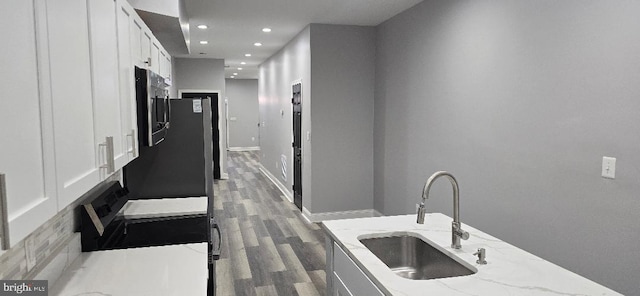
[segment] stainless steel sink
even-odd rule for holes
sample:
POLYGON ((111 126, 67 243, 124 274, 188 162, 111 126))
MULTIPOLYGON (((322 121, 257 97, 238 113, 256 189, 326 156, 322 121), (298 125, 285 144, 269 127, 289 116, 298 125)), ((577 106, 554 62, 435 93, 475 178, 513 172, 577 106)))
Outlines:
POLYGON ((400 276, 408 279, 417 280, 423 280, 462 276, 474 274, 475 272, 419 238, 407 235, 363 239, 359 241, 363 244, 395 273, 400 276))

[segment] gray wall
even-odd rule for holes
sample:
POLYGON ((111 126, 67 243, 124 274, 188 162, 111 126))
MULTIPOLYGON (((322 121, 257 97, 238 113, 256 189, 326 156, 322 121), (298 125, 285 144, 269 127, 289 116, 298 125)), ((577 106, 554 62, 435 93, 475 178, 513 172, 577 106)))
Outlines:
MULTIPOLYGON (((375 208, 388 215, 414 213, 425 179, 436 170, 449 170, 458 178, 461 188, 461 217, 463 221, 559 265, 626 294, 639 296, 640 252, 636 249, 640 238, 640 132, 640 2, 636 1, 426 1, 378 26, 376 71, 375 134, 375 208), (615 181, 601 178, 601 162, 604 155, 618 159, 615 181)), ((433 187, 432 197, 427 203, 428 211, 452 214, 451 188, 443 181, 433 187)))
POLYGON ((229 148, 235 148, 239 147, 242 148, 259 146, 259 129, 258 124, 260 120, 258 101, 258 79, 226 79, 226 90, 228 102, 228 113, 229 119, 228 123, 229 135, 229 148))
MULTIPOLYGON (((309 105, 307 101, 311 92, 310 30, 308 26, 278 52, 264 62, 259 67, 259 105, 261 125, 260 132, 261 164, 282 182, 291 193, 292 185, 293 165, 292 158, 292 106, 291 102, 292 94, 292 85, 294 81, 302 81, 303 119, 303 133, 310 130, 309 105), (286 163, 287 179, 282 178, 281 155, 286 156, 286 163)), ((305 141, 303 145, 303 196, 310 196, 311 188, 310 180, 311 150, 305 141)), ((303 199, 303 206, 308 208, 310 199, 303 199)))
POLYGON ((225 121, 226 115, 224 105, 225 91, 224 60, 220 59, 202 59, 174 58, 175 77, 172 79, 177 91, 186 90, 197 90, 220 91, 219 103, 218 105, 220 112, 220 118, 221 122, 220 127, 221 156, 222 160, 221 165, 221 173, 226 175, 227 161, 226 126, 225 121))
POLYGON ((368 27, 311 24, 279 52, 263 63, 259 69, 259 100, 262 125, 260 129, 262 161, 263 166, 290 188, 293 173, 292 158, 292 147, 291 84, 296 80, 302 79, 303 132, 303 207, 312 214, 343 211, 373 209, 373 115, 375 71, 375 28, 368 27), (281 167, 276 167, 281 155, 287 156, 287 180, 281 180, 281 167), (279 113, 284 110, 284 117, 279 113))
POLYGON ((313 163, 312 170, 313 197, 310 212, 315 213, 371 209, 373 205, 373 118, 375 70, 375 27, 327 25, 311 24, 311 103, 313 163))

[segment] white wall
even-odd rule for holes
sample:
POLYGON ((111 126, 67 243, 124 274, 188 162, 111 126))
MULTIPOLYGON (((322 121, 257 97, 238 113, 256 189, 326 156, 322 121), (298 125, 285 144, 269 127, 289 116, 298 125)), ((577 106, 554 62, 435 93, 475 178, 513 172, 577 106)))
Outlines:
MULTIPOLYGON (((375 207, 386 215, 414 213, 426 178, 437 170, 450 170, 460 182, 461 220, 548 260, 628 295, 639 295, 640 253, 636 249, 640 236, 640 132, 640 17, 640 1, 492 1, 427 0, 378 26, 376 78, 375 132, 375 207), (600 177, 602 156, 618 157, 616 180, 604 179, 600 177)), ((443 181, 435 184, 427 206, 428 211, 452 214, 451 186, 443 181)))
POLYGON ((255 147, 259 146, 259 129, 258 124, 260 120, 258 100, 258 79, 226 79, 226 90, 228 101, 228 110, 229 148, 240 148, 255 147))
MULTIPOLYGON (((311 129, 310 123, 308 98, 310 97, 311 89, 310 31, 308 26, 278 52, 264 62, 259 67, 259 105, 261 125, 260 131, 261 162, 264 167, 281 181, 291 193, 293 172, 292 149, 292 85, 294 81, 302 81, 303 119, 302 128, 305 133, 311 129), (286 156, 286 163, 287 179, 282 178, 280 162, 281 155, 286 156)), ((303 196, 310 197, 311 187, 310 181, 311 151, 309 144, 303 143, 303 196)), ((310 198, 303 198, 303 206, 309 207, 310 198)))
POLYGON ((312 168, 313 200, 308 210, 312 213, 364 210, 373 209, 373 137, 375 62, 375 29, 371 27, 311 24, 311 74, 312 80, 311 101, 313 164, 312 168))
POLYGON ((225 88, 224 65, 224 60, 220 59, 201 59, 179 58, 173 58, 174 63, 175 75, 173 81, 177 91, 183 90, 220 91, 218 107, 220 111, 220 121, 221 163, 221 174, 226 176, 227 160, 226 126, 225 122, 226 114, 224 106, 225 88))

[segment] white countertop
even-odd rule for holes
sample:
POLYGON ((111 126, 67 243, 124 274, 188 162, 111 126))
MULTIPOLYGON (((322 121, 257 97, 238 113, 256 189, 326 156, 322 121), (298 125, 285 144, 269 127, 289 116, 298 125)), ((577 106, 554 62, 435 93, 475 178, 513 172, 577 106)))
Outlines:
POLYGON ((416 215, 393 216, 327 221, 323 222, 325 229, 382 291, 389 295, 465 295, 622 295, 616 292, 489 235, 463 223, 462 228, 470 233, 470 239, 461 241, 462 249, 456 250, 451 248, 451 225, 452 219, 442 214, 436 213, 426 215, 424 225, 416 224, 416 215), (362 244, 358 239, 401 235, 408 234, 422 239, 467 266, 477 270, 477 273, 466 276, 427 280, 409 280, 396 275, 379 259, 362 244), (473 255, 480 248, 486 248, 486 265, 476 264, 477 257, 473 255))
POLYGON ((99 295, 122 296, 165 296, 206 295, 208 274, 207 265, 207 243, 202 243, 188 244, 100 251, 82 253, 50 289, 50 295, 55 296, 99 295))
POLYGON ((195 214, 206 214, 207 210, 208 200, 206 196, 202 197, 172 198, 132 200, 129 200, 123 207, 121 211, 125 218, 133 219, 134 218, 151 218, 158 217, 177 216, 195 214))

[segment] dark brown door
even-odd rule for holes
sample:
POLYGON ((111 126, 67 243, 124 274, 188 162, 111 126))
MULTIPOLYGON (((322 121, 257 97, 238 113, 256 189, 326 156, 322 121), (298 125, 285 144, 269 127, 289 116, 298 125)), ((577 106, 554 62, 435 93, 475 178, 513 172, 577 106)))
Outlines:
POLYGON ((294 202, 297 207, 302 211, 302 123, 301 88, 301 84, 299 83, 292 86, 293 94, 292 102, 293 106, 293 138, 294 140, 293 145, 294 165, 293 180, 294 202))

